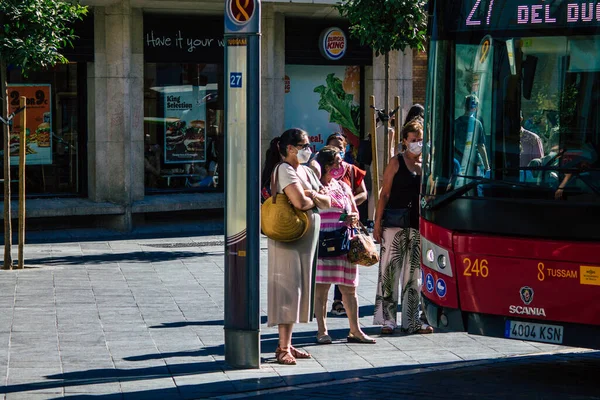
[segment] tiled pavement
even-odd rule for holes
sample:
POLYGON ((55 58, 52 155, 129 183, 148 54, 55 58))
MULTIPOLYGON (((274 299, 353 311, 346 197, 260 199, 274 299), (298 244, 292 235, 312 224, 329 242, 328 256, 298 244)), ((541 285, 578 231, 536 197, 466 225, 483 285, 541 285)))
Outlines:
MULTIPOLYGON (((587 368, 574 367, 577 372, 600 369, 597 353, 572 353, 578 349, 449 333, 407 336, 400 334, 378 338, 377 345, 346 344, 347 318, 329 318, 330 331, 335 341, 331 346, 314 345, 315 323, 298 325, 294 335, 294 344, 311 352, 313 359, 300 361, 297 366, 281 366, 272 362, 277 340, 276 328, 262 327, 263 367, 259 370, 233 370, 224 364, 223 331, 223 248, 221 235, 179 238, 33 244, 26 246, 26 270, 0 272, 0 376, 6 377, 0 392, 7 399, 41 399, 65 397, 112 399, 190 399, 212 397, 234 398, 251 396, 289 398, 381 398, 393 395, 443 397, 443 393, 436 395, 439 382, 445 382, 454 392, 446 392, 449 398, 476 395, 450 383, 456 381, 475 381, 477 376, 509 376, 513 369, 527 375, 527 364, 569 366, 583 362, 587 368), (532 355, 537 357, 513 358, 521 355, 532 355)), ((361 321, 368 333, 377 336, 378 328, 370 326, 378 268, 362 268, 359 288, 361 321)), ((263 324, 266 320, 266 251, 263 251, 261 284, 263 324)), ((501 388, 512 380, 497 380, 501 388)), ((566 372, 553 370, 557 378, 566 372)))

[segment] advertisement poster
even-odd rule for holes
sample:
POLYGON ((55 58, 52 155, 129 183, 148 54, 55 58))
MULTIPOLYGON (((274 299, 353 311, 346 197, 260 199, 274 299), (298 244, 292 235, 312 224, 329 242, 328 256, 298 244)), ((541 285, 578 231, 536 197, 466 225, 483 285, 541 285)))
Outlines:
MULTIPOLYGON (((27 97, 26 126, 26 165, 37 165, 52 164, 52 143, 51 86, 48 84, 22 85, 9 84, 7 88, 10 103, 9 108, 9 113, 16 111, 19 107, 21 95, 27 97)), ((21 118, 19 113, 14 118, 10 138, 10 145, 11 165, 18 165, 19 159, 19 136, 21 129, 21 118)))
POLYGON ((335 132, 343 132, 348 138, 349 143, 357 150, 360 136, 360 66, 324 66, 286 65, 285 92, 285 129, 296 127, 308 131, 314 152, 323 147, 328 136, 335 132))
POLYGON ((207 90, 204 86, 190 86, 163 87, 164 109, 165 113, 164 160, 165 164, 181 164, 206 162, 206 143, 205 139, 207 90))

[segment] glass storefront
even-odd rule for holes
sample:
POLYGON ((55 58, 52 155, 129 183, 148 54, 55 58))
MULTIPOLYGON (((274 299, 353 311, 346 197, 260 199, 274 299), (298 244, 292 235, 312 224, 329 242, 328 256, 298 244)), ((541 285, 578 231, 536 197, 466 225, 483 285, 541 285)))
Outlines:
MULTIPOLYGON (((85 193, 85 175, 84 171, 86 160, 85 154, 86 138, 85 96, 86 72, 85 63, 67 63, 44 71, 30 72, 25 78, 19 69, 8 69, 8 93, 11 113, 19 107, 19 98, 24 95, 27 99, 26 138, 26 194, 30 197, 81 195, 85 193)), ((19 141, 20 119, 18 115, 14 118, 10 142, 12 194, 16 195, 18 187, 19 141)), ((0 170, 3 175, 3 165, 0 170)))
POLYGON ((222 166, 224 140, 223 73, 223 19, 216 17, 191 17, 170 15, 144 14, 144 152, 145 194, 154 194, 174 192, 223 191, 223 179, 219 179, 222 166))
POLYGON ((223 64, 171 63, 146 63, 144 73, 145 78, 144 93, 145 187, 147 193, 158 193, 168 191, 210 191, 219 189, 219 171, 223 142, 223 95, 221 91, 223 78, 223 64))

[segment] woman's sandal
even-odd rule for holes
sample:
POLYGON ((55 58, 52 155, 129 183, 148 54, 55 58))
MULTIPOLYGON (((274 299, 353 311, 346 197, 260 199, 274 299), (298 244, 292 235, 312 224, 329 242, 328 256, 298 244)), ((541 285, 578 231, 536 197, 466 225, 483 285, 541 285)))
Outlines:
POLYGON ((276 357, 277 363, 284 365, 296 365, 296 358, 291 354, 290 350, 282 350, 282 349, 278 347, 275 353, 276 357))
POLYGON ((363 334, 362 336, 358 336, 351 333, 350 332, 346 340, 350 343, 374 344, 377 343, 375 339, 368 336, 369 335, 363 334))
POLYGON ((321 336, 317 336, 317 343, 320 344, 330 344, 332 343, 332 339, 329 334, 325 334, 321 336))
POLYGON ((347 314, 342 302, 340 301, 334 301, 333 305, 332 306, 331 314, 337 316, 343 316, 347 315, 347 314))
POLYGON ((390 335, 394 333, 394 327, 388 325, 384 325, 383 327, 382 325, 381 331, 380 333, 384 335, 390 335))
POLYGON ((290 351, 291 355, 297 359, 310 359, 311 357, 312 356, 308 353, 301 350, 299 350, 292 346, 290 346, 290 351))
POLYGON ((430 334, 434 332, 434 328, 433 327, 429 325, 424 323, 419 330, 418 330, 414 333, 421 334, 430 334))

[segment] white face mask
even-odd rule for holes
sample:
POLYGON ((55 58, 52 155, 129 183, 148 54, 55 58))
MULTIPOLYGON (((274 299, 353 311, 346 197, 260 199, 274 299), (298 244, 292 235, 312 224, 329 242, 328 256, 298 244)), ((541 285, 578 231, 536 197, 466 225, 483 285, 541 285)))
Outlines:
POLYGON ((412 154, 416 155, 420 155, 422 152, 422 142, 420 141, 418 142, 412 142, 408 144, 408 149, 412 154))
POLYGON ((303 149, 299 150, 297 155, 298 161, 298 162, 302 164, 307 163, 310 159, 312 152, 310 148, 306 148, 308 149, 303 149))

